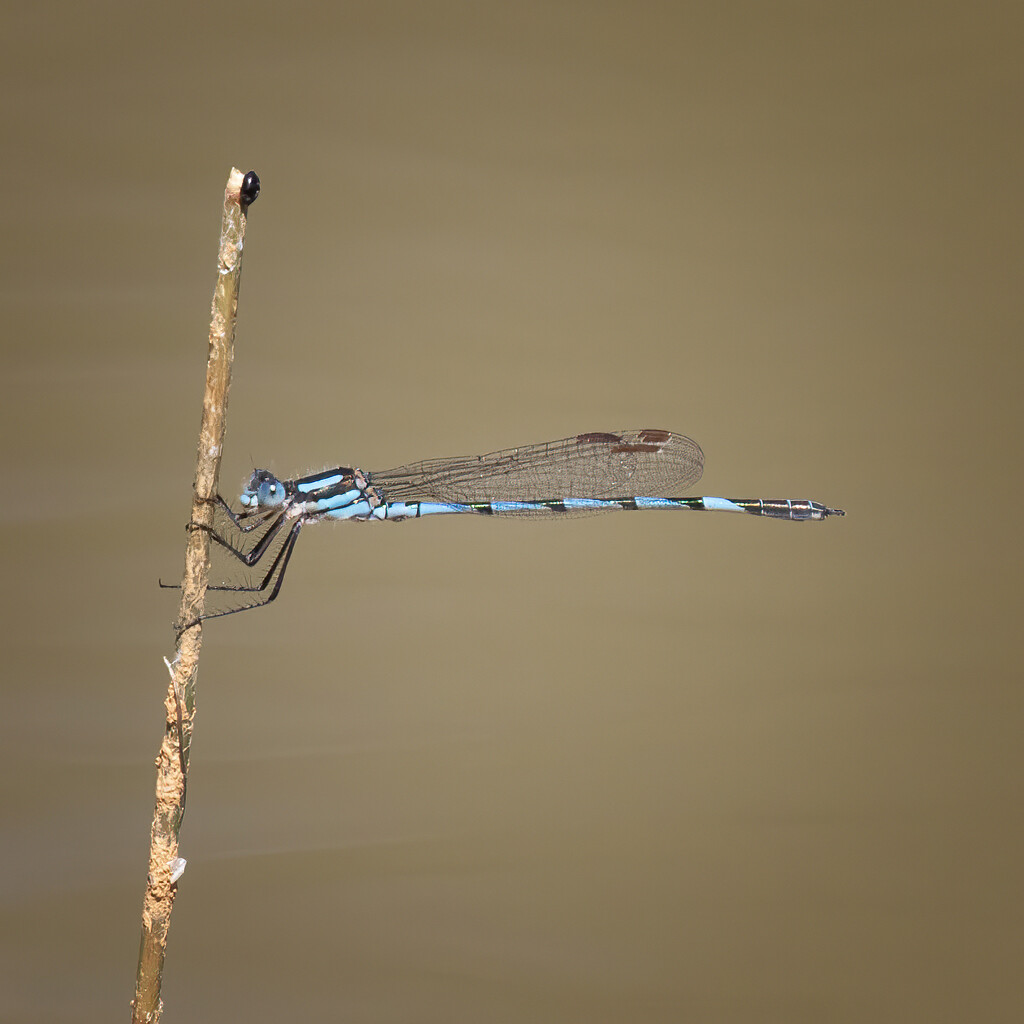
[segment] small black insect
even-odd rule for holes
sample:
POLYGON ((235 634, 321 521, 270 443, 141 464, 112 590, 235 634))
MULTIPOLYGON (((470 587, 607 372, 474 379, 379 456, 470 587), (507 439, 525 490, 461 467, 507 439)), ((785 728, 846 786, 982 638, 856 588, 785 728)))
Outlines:
POLYGON ((250 170, 244 177, 241 187, 240 194, 240 202, 244 209, 256 201, 260 191, 260 180, 255 171, 250 170))

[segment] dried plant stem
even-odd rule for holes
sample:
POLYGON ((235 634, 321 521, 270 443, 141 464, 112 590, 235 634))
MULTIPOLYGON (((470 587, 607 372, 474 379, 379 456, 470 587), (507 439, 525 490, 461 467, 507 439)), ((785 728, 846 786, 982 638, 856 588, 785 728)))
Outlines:
MULTIPOLYGON (((132 1024, 157 1024, 162 1008, 160 993, 167 937, 181 863, 178 859, 178 834, 184 810, 190 741, 195 710, 196 682, 202 638, 202 614, 208 581, 210 542, 208 530, 191 528, 188 533, 181 593, 179 624, 192 623, 179 633, 174 661, 168 662, 171 678, 165 699, 166 723, 164 738, 157 758, 156 800, 152 824, 148 875, 142 915, 142 927, 135 996, 132 1005, 132 1024)), ((246 224, 245 199, 240 195, 244 174, 233 167, 225 189, 216 286, 213 301, 206 380, 191 520, 191 525, 212 527, 214 510, 211 500, 217 493, 231 371, 242 252, 246 224)))

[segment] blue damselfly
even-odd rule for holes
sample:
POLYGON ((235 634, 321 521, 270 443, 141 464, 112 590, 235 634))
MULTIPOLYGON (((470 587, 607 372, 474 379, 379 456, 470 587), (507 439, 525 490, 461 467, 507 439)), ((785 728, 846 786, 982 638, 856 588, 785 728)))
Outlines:
POLYGON ((235 512, 221 496, 216 499, 220 513, 238 530, 256 537, 251 547, 237 546, 215 529, 210 537, 247 568, 259 568, 263 574, 251 585, 219 585, 208 589, 252 594, 246 604, 202 616, 209 619, 269 604, 278 596, 299 533, 305 525, 326 520, 398 521, 442 514, 471 514, 506 517, 563 517, 617 510, 676 509, 737 512, 795 521, 818 520, 845 512, 807 499, 671 497, 672 492, 693 484, 703 475, 704 453, 693 439, 663 429, 583 433, 563 440, 502 450, 486 455, 429 460, 381 472, 365 472, 355 467, 340 467, 296 479, 281 480, 265 469, 255 470, 240 497, 241 511, 235 512))

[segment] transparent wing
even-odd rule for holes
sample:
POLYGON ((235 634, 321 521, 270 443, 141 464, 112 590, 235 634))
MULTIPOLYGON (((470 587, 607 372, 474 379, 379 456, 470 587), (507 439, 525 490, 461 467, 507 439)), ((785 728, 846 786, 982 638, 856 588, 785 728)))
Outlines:
POLYGON ((614 498, 636 496, 676 496, 703 475, 703 452, 691 438, 664 430, 644 429, 580 434, 563 440, 502 450, 485 455, 429 460, 369 475, 385 502, 408 501, 468 502, 554 500, 569 498, 614 498))

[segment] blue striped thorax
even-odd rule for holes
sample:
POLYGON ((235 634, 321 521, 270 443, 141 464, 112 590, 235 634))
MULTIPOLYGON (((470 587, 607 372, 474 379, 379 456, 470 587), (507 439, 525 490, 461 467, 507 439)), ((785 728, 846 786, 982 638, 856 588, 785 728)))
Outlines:
POLYGON ((381 505, 382 501, 377 491, 369 485, 366 474, 357 468, 341 467, 295 480, 282 481, 266 470, 255 470, 240 497, 241 506, 252 512, 260 509, 281 508, 290 516, 301 515, 313 520, 329 515, 339 518, 362 517, 381 505), (351 510, 351 515, 339 515, 343 510, 351 510))

